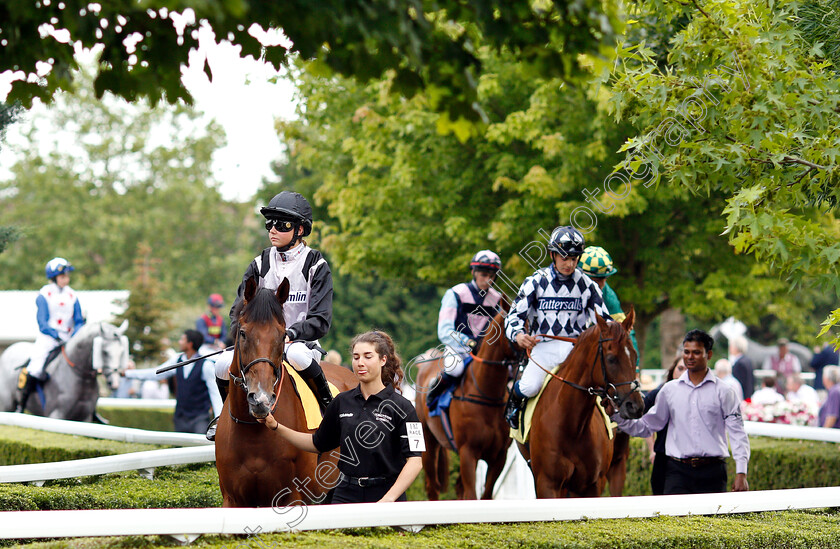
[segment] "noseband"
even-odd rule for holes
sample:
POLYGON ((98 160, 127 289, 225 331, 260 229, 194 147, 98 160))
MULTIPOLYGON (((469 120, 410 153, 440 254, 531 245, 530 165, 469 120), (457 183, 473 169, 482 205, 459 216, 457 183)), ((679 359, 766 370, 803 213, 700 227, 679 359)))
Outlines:
MULTIPOLYGON (((234 347, 234 351, 237 356, 240 374, 241 378, 230 372, 230 377, 234 384, 243 390, 247 396, 250 392, 247 384, 246 375, 250 368, 256 364, 264 362, 269 364, 273 369, 275 376, 275 381, 272 389, 275 394, 275 401, 269 413, 273 413, 279 400, 279 395, 285 375, 284 374, 284 368, 278 366, 270 359, 266 357, 260 357, 255 359, 244 365, 242 359, 242 354, 240 344, 240 334, 238 331, 234 347)), ((242 420, 234 417, 229 409, 229 415, 235 422, 240 423, 255 424, 259 422, 242 420)), ((281 366, 284 359, 285 361, 285 348, 281 357, 281 366)))
MULTIPOLYGON (((603 338, 599 337, 597 354, 594 362, 592 366, 594 370, 600 358, 600 363, 603 377, 606 387, 586 387, 575 383, 553 373, 542 366, 535 362, 543 370, 556 379, 574 388, 582 391, 592 396, 599 396, 603 399, 609 400, 617 410, 632 393, 642 390, 639 381, 635 379, 623 382, 613 383, 608 380, 605 359, 605 354, 603 348, 603 343, 614 340, 611 338, 603 338), (623 397, 619 394, 617 388, 624 385, 632 385, 631 389, 623 397), (616 396, 610 395, 611 389, 616 396)), ((568 341, 572 339, 540 334, 544 337, 568 341)), ((527 357, 531 358, 529 349, 527 357)))

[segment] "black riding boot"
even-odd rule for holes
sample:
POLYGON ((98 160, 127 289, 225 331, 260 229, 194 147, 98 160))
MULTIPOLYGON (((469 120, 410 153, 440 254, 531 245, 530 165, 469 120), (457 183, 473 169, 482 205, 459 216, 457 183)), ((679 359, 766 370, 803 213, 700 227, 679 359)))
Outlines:
POLYGON ((332 396, 325 374, 317 361, 313 360, 311 364, 305 369, 298 372, 312 390, 318 400, 322 415, 332 400, 332 396))
POLYGON ((437 382, 427 394, 426 399, 426 404, 428 409, 431 410, 436 403, 437 400, 447 389, 456 384, 459 378, 443 372, 437 378, 437 382))
MULTIPOLYGON (((216 380, 217 387, 221 396, 223 403, 225 402, 228 394, 228 380, 224 380, 217 377, 216 380)), ((216 430, 219 417, 217 416, 212 420, 208 426, 206 434, 206 438, 211 441, 215 441, 216 430)))
POLYGON ((35 377, 27 373, 25 384, 21 391, 21 395, 20 400, 15 411, 17 413, 23 413, 26 409, 27 403, 31 394, 36 390, 39 380, 35 377))
POLYGON ((507 404, 505 411, 505 418, 509 425, 514 429, 520 429, 520 417, 522 412, 527 404, 528 398, 523 396, 521 397, 516 394, 516 392, 511 392, 507 404))

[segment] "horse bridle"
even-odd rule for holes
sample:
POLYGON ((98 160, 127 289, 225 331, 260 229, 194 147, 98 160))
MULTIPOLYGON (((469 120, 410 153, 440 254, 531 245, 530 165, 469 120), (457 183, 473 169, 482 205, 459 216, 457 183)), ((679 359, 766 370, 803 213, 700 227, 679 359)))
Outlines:
MULTIPOLYGON (((236 339, 234 343, 234 351, 237 356, 240 374, 241 378, 229 371, 230 378, 236 386, 242 389, 246 395, 250 392, 247 384, 246 375, 250 368, 256 364, 263 362, 268 363, 273 369, 275 376, 275 381, 272 390, 275 394, 275 401, 269 413, 273 413, 279 399, 279 394, 284 378, 284 368, 282 368, 282 363, 285 359, 285 347, 281 355, 281 366, 279 366, 270 359, 266 357, 260 357, 253 360, 246 365, 243 365, 240 343, 241 330, 237 332, 236 339)), ((257 421, 252 421, 237 419, 228 408, 229 414, 232 420, 238 423, 251 424, 257 424, 257 421)))
MULTIPOLYGON (((599 336, 598 349, 595 360, 592 367, 595 368, 599 358, 603 377, 606 387, 588 387, 577 384, 553 373, 545 368, 541 365, 535 362, 543 370, 556 379, 574 388, 582 391, 592 396, 599 396, 603 399, 609 400, 617 410, 632 393, 641 390, 641 386, 638 380, 634 379, 629 381, 615 383, 609 382, 607 375, 605 356, 603 345, 604 342, 612 341, 615 338, 604 338, 599 336), (618 386, 629 385, 633 387, 622 397, 618 392, 618 386), (615 396, 610 395, 610 390, 614 390, 615 396)), ((567 341, 575 339, 541 334, 544 337, 567 341)), ((528 355, 530 359, 530 349, 528 355)))
MULTIPOLYGON (((499 399, 487 396, 482 390, 475 375, 475 370, 472 368, 467 368, 475 386, 478 395, 469 395, 461 396, 453 394, 453 399, 491 407, 504 406, 506 402, 505 398, 499 399), (472 397, 477 397, 484 400, 480 400, 472 397)), ((507 368, 522 361, 522 356, 520 355, 507 359, 499 361, 489 360, 478 357, 472 350, 468 355, 476 362, 480 362, 490 366, 503 366, 507 368)), ((509 348, 516 353, 517 352, 512 343, 508 340, 509 348)))

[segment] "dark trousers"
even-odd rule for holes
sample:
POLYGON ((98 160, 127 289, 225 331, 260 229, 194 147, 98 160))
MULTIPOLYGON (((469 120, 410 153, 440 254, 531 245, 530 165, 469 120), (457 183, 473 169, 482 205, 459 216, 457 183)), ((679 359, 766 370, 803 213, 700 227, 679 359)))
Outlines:
POLYGON ((199 416, 188 417, 182 416, 176 416, 173 418, 174 428, 175 432, 180 432, 200 434, 205 434, 208 425, 212 417, 205 415, 201 415, 199 416))
POLYGON ((711 463, 707 465, 695 466, 668 458, 666 465, 664 484, 664 494, 692 494, 725 492, 727 484, 727 475, 725 462, 722 460, 711 463))
MULTIPOLYGON (((369 503, 379 501, 390 489, 394 483, 387 483, 379 485, 362 487, 343 480, 338 484, 334 490, 331 503, 335 504, 344 503, 369 503)), ((404 492, 396 501, 408 501, 404 492)))
POLYGON ((653 495, 660 495, 664 494, 665 478, 667 463, 669 459, 665 453, 656 451, 652 467, 650 483, 653 495))

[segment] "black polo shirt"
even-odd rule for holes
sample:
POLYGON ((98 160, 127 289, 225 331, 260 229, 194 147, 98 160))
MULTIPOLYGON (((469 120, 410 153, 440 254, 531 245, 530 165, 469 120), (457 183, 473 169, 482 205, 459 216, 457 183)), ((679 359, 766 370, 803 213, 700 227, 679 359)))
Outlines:
POLYGON ((359 386, 336 396, 327 408, 320 426, 313 436, 313 443, 320 453, 340 447, 339 470, 346 475, 354 477, 395 477, 399 475, 408 457, 419 457, 425 448, 419 421, 413 405, 390 385, 381 391, 365 400, 359 386))

